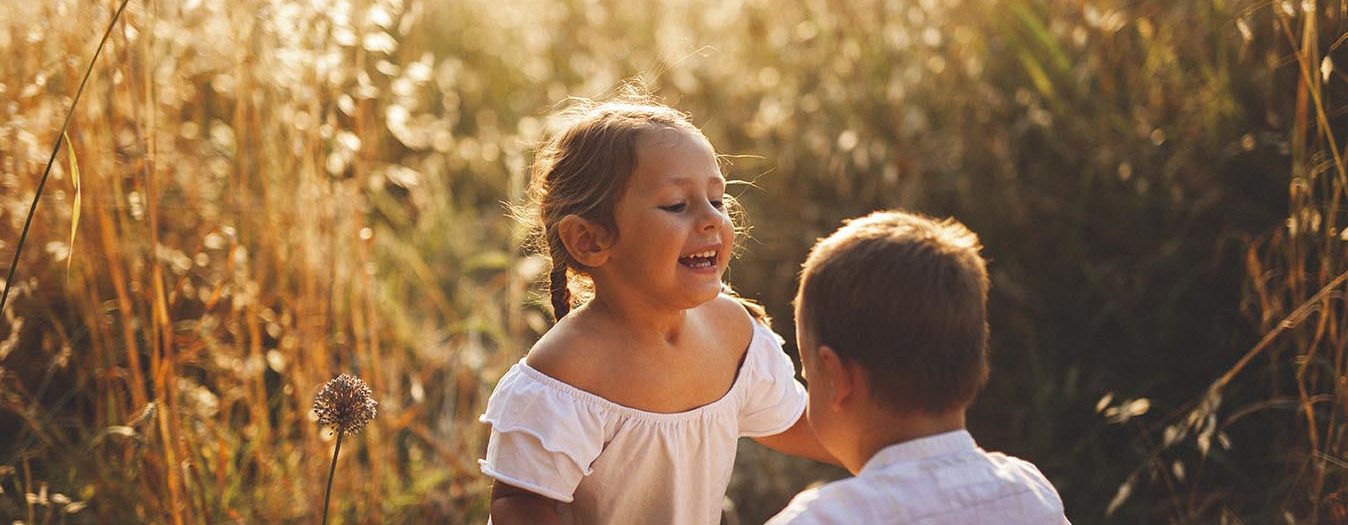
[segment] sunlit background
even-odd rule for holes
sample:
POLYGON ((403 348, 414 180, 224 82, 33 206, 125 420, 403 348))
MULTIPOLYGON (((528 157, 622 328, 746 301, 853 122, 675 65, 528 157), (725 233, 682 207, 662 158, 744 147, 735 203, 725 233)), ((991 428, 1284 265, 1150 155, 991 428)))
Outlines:
MULTIPOLYGON (((476 421, 496 380, 551 322, 538 280, 546 264, 523 250, 505 206, 521 199, 532 152, 566 97, 602 97, 635 82, 694 118, 730 166, 753 228, 729 277, 742 294, 765 303, 789 342, 795 274, 810 244, 847 217, 896 206, 962 219, 983 237, 992 272, 993 376, 969 418, 979 444, 1031 460, 1056 484, 1075 523, 1348 523, 1348 362, 1344 281, 1345 134, 1348 1, 1216 0, 646 0, 272 1, 130 0, 96 65, 41 197, 0 322, 0 520, 30 523, 315 523, 334 440, 308 409, 321 383, 343 371, 364 377, 380 402, 376 421, 342 448, 331 511, 339 523, 483 523, 490 483, 476 470, 488 430, 476 421)), ((0 260, 6 270, 76 88, 121 0, 0 1, 0 260)), ((726 524, 761 523, 804 487, 845 473, 744 443, 726 504, 726 524)))

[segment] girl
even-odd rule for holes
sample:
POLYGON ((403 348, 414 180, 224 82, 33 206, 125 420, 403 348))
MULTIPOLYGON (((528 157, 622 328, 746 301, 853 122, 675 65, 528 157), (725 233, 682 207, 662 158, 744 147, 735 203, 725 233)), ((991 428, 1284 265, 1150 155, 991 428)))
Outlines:
POLYGON ((529 207, 517 215, 529 222, 552 261, 551 298, 557 322, 499 382, 481 419, 493 427, 482 472, 495 479, 490 510, 494 523, 613 523, 718 524, 739 436, 749 436, 783 452, 835 462, 820 446, 802 416, 806 396, 776 335, 737 299, 722 293, 722 277, 731 254, 735 230, 726 207, 731 204, 713 147, 683 113, 646 101, 581 105, 568 112, 572 122, 542 148, 533 166, 529 207), (583 286, 591 298, 572 311, 571 281, 583 286))

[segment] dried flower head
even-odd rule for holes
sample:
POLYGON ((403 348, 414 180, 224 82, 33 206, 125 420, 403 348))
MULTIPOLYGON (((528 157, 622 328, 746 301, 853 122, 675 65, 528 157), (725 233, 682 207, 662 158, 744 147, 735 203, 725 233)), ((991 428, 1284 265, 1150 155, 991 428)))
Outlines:
POLYGON ((377 402, 372 398, 372 391, 363 380, 348 374, 342 374, 326 383, 316 397, 312 408, 318 414, 318 423, 322 426, 331 426, 340 434, 354 434, 363 429, 376 415, 377 402))

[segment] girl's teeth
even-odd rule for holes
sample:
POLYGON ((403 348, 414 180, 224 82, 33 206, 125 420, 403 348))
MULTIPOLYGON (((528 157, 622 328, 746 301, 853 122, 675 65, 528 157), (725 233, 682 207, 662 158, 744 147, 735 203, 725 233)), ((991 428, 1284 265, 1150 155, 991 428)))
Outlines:
POLYGON ((708 251, 692 254, 680 258, 680 263, 693 268, 705 268, 715 266, 715 258, 718 252, 715 250, 708 251))

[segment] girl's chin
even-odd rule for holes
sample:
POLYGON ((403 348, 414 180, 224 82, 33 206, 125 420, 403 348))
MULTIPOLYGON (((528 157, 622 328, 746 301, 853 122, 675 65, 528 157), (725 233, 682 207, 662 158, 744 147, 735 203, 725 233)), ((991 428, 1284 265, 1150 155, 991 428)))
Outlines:
POLYGON ((720 294, 722 288, 719 275, 715 275, 715 280, 711 282, 700 283, 686 287, 684 296, 700 305, 713 300, 720 294))

